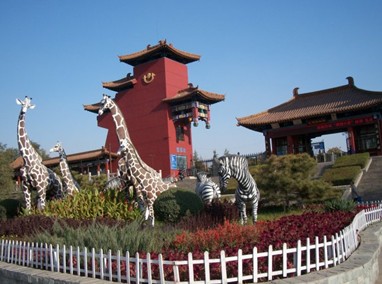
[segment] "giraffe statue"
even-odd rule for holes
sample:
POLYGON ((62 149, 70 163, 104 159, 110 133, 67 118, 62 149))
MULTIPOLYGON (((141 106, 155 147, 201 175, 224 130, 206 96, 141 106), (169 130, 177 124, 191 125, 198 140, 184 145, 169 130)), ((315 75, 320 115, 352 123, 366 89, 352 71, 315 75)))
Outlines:
POLYGON ((110 110, 112 115, 120 145, 119 153, 121 153, 126 169, 128 179, 133 184, 137 198, 145 213, 145 220, 150 219, 151 226, 154 226, 154 220, 155 222, 153 204, 159 194, 169 189, 170 184, 163 181, 159 173, 146 164, 140 157, 130 138, 123 114, 122 113, 116 103, 108 96, 104 95, 100 103, 99 115, 102 115, 106 110, 110 110))
POLYGON ((57 142, 51 150, 50 148, 50 152, 56 152, 59 154, 60 160, 59 164, 62 175, 63 180, 64 192, 69 195, 73 195, 78 192, 79 192, 80 188, 78 183, 77 182, 74 178, 71 172, 67 161, 67 157, 65 151, 60 142, 57 142))
POLYGON ((25 118, 27 110, 36 107, 31 102, 32 99, 26 96, 24 100, 16 99, 16 104, 21 105, 21 109, 18 120, 17 135, 19 152, 23 160, 24 164, 20 171, 23 183, 22 184, 27 211, 31 210, 31 196, 30 187, 36 190, 38 194, 38 209, 43 210, 45 206, 46 195, 50 191, 55 192, 56 198, 60 198, 63 196, 61 180, 59 178, 54 172, 43 165, 41 156, 36 151, 33 147, 30 140, 29 140, 25 126, 25 118))

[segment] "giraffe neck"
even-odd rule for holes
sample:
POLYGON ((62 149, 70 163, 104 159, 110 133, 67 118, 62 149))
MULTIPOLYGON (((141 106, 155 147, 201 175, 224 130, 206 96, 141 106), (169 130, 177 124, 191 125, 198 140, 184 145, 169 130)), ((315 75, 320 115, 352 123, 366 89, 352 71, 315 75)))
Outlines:
POLYGON ((123 115, 118 106, 114 103, 110 109, 112 116, 116 129, 116 131, 119 141, 120 142, 126 139, 130 140, 130 136, 129 135, 127 126, 124 119, 123 115))
POLYGON ((37 162, 41 163, 42 159, 40 155, 36 152, 29 139, 26 131, 25 124, 25 112, 21 111, 19 116, 17 134, 19 151, 24 161, 24 166, 27 167, 31 166, 32 164, 37 162))
POLYGON ((131 140, 129 135, 127 126, 123 115, 121 111, 114 101, 109 109, 112 115, 113 119, 115 125, 118 138, 120 143, 127 141, 126 157, 129 167, 139 169, 137 168, 142 168, 146 171, 157 174, 155 170, 148 166, 140 157, 136 149, 131 140))
POLYGON ((63 156, 61 152, 60 153, 60 164, 59 162, 61 172, 64 180, 65 184, 69 184, 72 181, 74 181, 74 179, 69 167, 66 156, 65 152, 63 152, 63 156))

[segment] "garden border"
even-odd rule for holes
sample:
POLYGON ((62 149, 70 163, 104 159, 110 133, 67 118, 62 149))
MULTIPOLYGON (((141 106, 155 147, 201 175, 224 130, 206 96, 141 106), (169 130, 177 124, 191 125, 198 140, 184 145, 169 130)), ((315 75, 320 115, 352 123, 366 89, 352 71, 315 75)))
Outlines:
MULTIPOLYGON (((382 246, 382 223, 376 223, 369 226, 367 229, 360 233, 361 239, 360 247, 352 254, 348 260, 335 267, 304 275, 298 277, 275 280, 267 283, 283 284, 286 283, 298 284, 297 283, 359 283, 374 283, 378 276, 382 263, 378 263, 378 259, 382 246)), ((67 284, 78 283, 82 284, 93 283, 97 284, 110 283, 109 281, 82 277, 73 275, 35 269, 2 262, 0 262, 0 282, 6 279, 8 284, 21 283, 34 283, 67 284)))
MULTIPOLYGON (((333 253, 333 265, 338 269, 329 269, 321 270, 322 263, 316 261, 315 265, 306 265, 305 269, 308 273, 310 269, 315 268, 320 271, 307 274, 303 276, 304 280, 301 282, 300 277, 271 281, 276 283, 281 282, 296 283, 309 282, 309 278, 315 283, 328 283, 329 279, 335 276, 335 282, 346 283, 346 279, 354 281, 354 277, 359 280, 369 279, 374 281, 379 270, 378 263, 378 258, 382 236, 377 236, 377 233, 380 235, 382 231, 380 223, 381 217, 381 206, 379 205, 371 209, 366 209, 356 215, 360 217, 354 219, 351 226, 347 227, 353 227, 348 236, 349 230, 342 230, 339 237, 337 233, 335 239, 332 238, 331 246, 340 241, 337 248, 332 247, 333 253), (368 255, 364 257, 365 244, 367 249, 368 255), (368 230, 363 230, 370 226, 373 226, 368 230), (355 248, 360 244, 362 246, 358 249, 355 248), (371 225, 376 222, 380 225, 371 225), (356 260, 356 266, 352 261, 356 260), (322 278, 321 282, 316 282, 322 278), (342 262, 346 259, 349 259, 345 262, 342 262), (367 273, 364 272, 366 267, 367 273), (378 229, 378 233, 374 228, 378 229), (354 253, 350 256, 353 251, 354 253), (337 279, 342 279, 341 281, 337 279)), ((49 252, 47 247, 30 245, 27 246, 27 251, 33 253, 25 257, 25 244, 10 242, 6 241, 5 244, 2 240, 1 255, 5 257, 0 259, 13 263, 23 264, 29 266, 31 265, 36 268, 40 268, 44 267, 49 270, 56 271, 55 266, 60 267, 61 260, 63 265, 63 271, 67 271, 65 257, 66 253, 64 248, 63 260, 56 259, 56 263, 52 262, 53 254, 59 255, 59 251, 58 246, 55 252, 50 245, 49 252), (50 265, 48 258, 36 258, 36 261, 30 256, 42 254, 44 252, 50 254, 50 265)), ((27 283, 90 283, 85 281, 90 278, 81 278, 74 282, 63 282, 67 278, 63 272, 63 279, 55 281, 43 281, 31 282, 30 275, 50 275, 39 269, 32 269, 33 273, 24 273, 24 277, 28 277, 27 283)), ((300 244, 296 250, 298 262, 296 268, 292 270, 299 276, 304 268, 301 262, 301 253, 303 249, 300 244)), ((3 273, 1 262, 0 263, 0 280, 18 279, 19 275, 15 275, 11 277, 7 277, 7 270, 3 273), (1 279, 3 274, 8 278, 1 279)), ((278 275, 282 271, 268 272, 268 277, 270 281, 274 275, 278 275)), ((102 280, 106 276, 107 272, 102 269, 103 265, 101 265, 100 270, 102 280)), ((109 251, 109 256, 106 261, 105 265, 109 264, 110 268, 112 259, 109 251)), ((24 270, 24 268, 31 269, 31 268, 16 266, 15 270, 19 272, 24 270)), ((269 247, 269 255, 281 254, 281 251, 276 252, 276 254, 272 253, 272 246, 269 247)), ((74 265, 70 265, 70 274, 73 275, 74 269, 74 265)), ((326 262, 327 254, 325 257, 325 267, 328 267, 330 263, 326 262)), ((221 257, 224 264, 226 262, 224 253, 221 257)), ((70 249, 69 255, 71 259, 74 252, 70 249)), ((194 262, 191 255, 191 261, 189 258, 189 266, 194 262)), ((84 274, 88 275, 87 265, 85 267, 84 274)), ((317 250, 321 245, 317 244, 313 247, 317 250)), ((225 283, 229 279, 223 278, 221 283, 225 283)), ((100 256, 105 261, 103 251, 100 256)), ((139 256, 137 255, 135 260, 138 264, 139 256)), ((79 260, 77 266, 77 273, 79 273, 79 260)), ((111 277, 113 271, 109 270, 109 276, 111 277)), ((243 278, 241 271, 237 276, 243 278)), ((79 255, 79 248, 77 248, 77 255, 79 255)), ((192 274, 189 279, 194 279, 192 274)), ((96 274, 93 271, 93 278, 96 274)), ((55 272, 54 276, 59 275, 55 272)), ((142 276, 137 275, 138 279, 142 276)), ((11 283, 20 283, 18 282, 8 282, 11 283)), ((222 273, 224 275, 227 277, 226 273, 222 273)), ((270 264, 272 268, 272 260, 270 264)), ((5 265, 9 267, 9 263, 5 265)), ((282 270, 283 274, 286 271, 282 270)), ((324 244, 326 243, 324 238, 324 244)), ((85 257, 85 263, 87 262, 85 257)), ((94 256, 94 251, 92 255, 94 256)), ((241 282, 238 277, 239 282, 241 282)))

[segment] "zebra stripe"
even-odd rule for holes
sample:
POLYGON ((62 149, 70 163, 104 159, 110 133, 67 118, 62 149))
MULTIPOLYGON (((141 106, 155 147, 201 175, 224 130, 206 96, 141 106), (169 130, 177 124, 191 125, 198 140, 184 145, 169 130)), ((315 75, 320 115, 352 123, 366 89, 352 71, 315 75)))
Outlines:
POLYGON ((201 172, 197 173, 197 181, 195 191, 197 195, 201 198, 203 202, 207 204, 211 203, 214 198, 219 199, 221 195, 220 189, 218 185, 215 183, 209 178, 207 176, 205 173, 201 172))
POLYGON ((260 193, 258 189, 255 181, 249 171, 247 159, 245 157, 236 155, 230 155, 218 158, 219 168, 220 186, 224 192, 225 188, 226 189, 228 181, 231 177, 236 179, 238 183, 238 186, 235 192, 235 202, 239 210, 240 214, 240 220, 242 224, 247 222, 246 209, 246 202, 250 202, 252 205, 252 212, 253 222, 255 223, 257 219, 257 214, 258 204, 260 197, 260 193))

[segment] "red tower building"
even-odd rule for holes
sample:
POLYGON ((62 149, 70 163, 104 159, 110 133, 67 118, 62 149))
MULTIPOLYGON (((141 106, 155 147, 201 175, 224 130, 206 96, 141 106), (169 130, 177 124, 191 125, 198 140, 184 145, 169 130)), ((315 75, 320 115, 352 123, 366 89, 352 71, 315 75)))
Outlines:
MULTIPOLYGON (((179 50, 161 40, 157 45, 153 46, 148 45, 144 50, 119 57, 120 61, 133 66, 133 76, 129 72, 126 77, 119 80, 103 83, 104 88, 117 92, 114 99, 123 113, 133 143, 142 159, 154 169, 162 171, 163 177, 173 176, 177 175, 180 169, 187 169, 192 167, 193 150, 192 146, 191 123, 196 127, 199 120, 205 121, 207 129, 210 125, 210 105, 224 100, 224 95, 207 92, 192 86, 188 81, 188 73, 187 64, 199 60, 201 56, 179 50)), ((105 148, 115 153, 119 146, 114 124, 110 114, 107 113, 97 118, 99 126, 108 129, 105 148)), ((85 110, 94 112, 98 110, 97 104, 85 105, 85 110)), ((114 162, 111 170, 116 170, 117 166, 114 162)))

